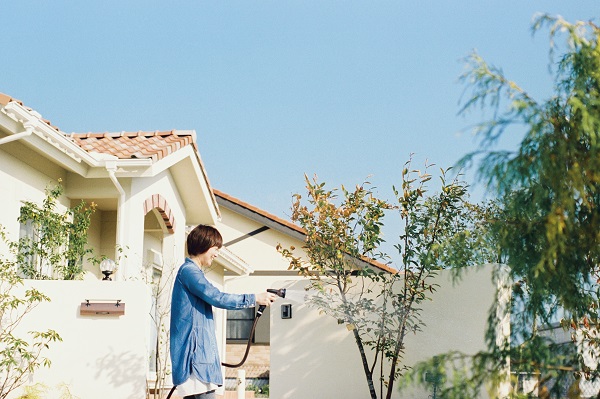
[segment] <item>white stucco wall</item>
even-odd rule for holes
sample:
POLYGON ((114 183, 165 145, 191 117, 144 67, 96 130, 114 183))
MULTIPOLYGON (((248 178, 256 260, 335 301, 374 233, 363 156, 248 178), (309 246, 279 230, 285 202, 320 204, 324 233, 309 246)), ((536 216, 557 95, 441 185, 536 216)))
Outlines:
MULTIPOLYGON (((72 394, 83 399, 100 399, 113 398, 145 399, 147 364, 147 344, 146 340, 150 303, 146 285, 140 282, 64 281, 38 281, 26 280, 25 287, 34 287, 50 297, 53 301, 40 304, 23 321, 19 326, 21 335, 27 331, 53 329, 59 333, 64 341, 53 343, 43 355, 52 361, 51 368, 40 368, 28 384, 42 383, 52 389, 64 384, 68 386, 72 394), (119 299, 125 304, 125 314, 121 316, 80 316, 80 303, 87 299, 94 301, 106 300, 111 301, 119 299)), ((16 391, 9 399, 17 397, 20 391, 16 391)))
MULTIPOLYGON (((352 333, 333 319, 302 303, 283 300, 275 304, 271 312, 271 360, 270 391, 271 397, 279 399, 329 398, 362 399, 369 395, 360 357, 352 333), (292 303, 292 319, 280 319, 280 306, 286 303, 292 303)), ((442 271, 436 280, 441 286, 432 296, 433 301, 424 303, 422 317, 426 325, 423 332, 407 337, 404 364, 411 365, 437 354, 452 350, 459 350, 469 353, 484 349, 484 336, 488 311, 493 302, 496 283, 492 281, 492 266, 469 272, 455 287, 451 281, 450 272, 442 271)), ((431 392, 418 390, 408 393, 394 392, 393 397, 405 399, 420 397, 426 398, 431 392)), ((290 291, 303 289, 307 281, 283 281, 278 285, 287 286, 290 291)))
MULTIPOLYGON (((45 174, 30 166, 25 164, 15 157, 3 151, 7 145, 0 147, 0 188, 2 192, 2 199, 0 209, 0 224, 6 228, 11 235, 10 239, 18 240, 19 226, 17 219, 20 214, 20 209, 24 201, 30 201, 41 204, 45 197, 45 188, 51 183, 56 184, 57 182, 52 175, 45 174)), ((66 196, 60 199, 63 208, 70 205, 66 196)))
MULTIPOLYGON (((287 270, 289 263, 279 253, 276 249, 276 244, 281 243, 284 245, 295 245, 299 250, 303 243, 271 228, 250 237, 245 238, 228 246, 229 249, 242 258, 255 270, 266 271, 283 271, 287 270)), ((225 245, 232 240, 239 238, 264 226, 263 225, 228 209, 224 206, 220 206, 222 217, 221 222, 216 226, 223 236, 225 245)))
MULTIPOLYGON (((268 229, 230 245, 228 248, 245 261, 254 271, 253 275, 227 277, 225 281, 225 291, 235 293, 254 293, 263 292, 269 288, 279 288, 277 284, 283 279, 302 279, 287 271, 289 263, 276 249, 278 243, 287 248, 293 245, 299 252, 304 243, 273 229, 268 229)), ((222 220, 217 226, 223 237, 225 244, 241 237, 264 226, 221 205, 222 220)), ((270 332, 269 321, 271 309, 267 308, 265 312, 257 324, 255 338, 255 343, 268 343, 270 339, 270 332)))
MULTIPOLYGON (((168 240, 174 244, 169 247, 163 245, 164 252, 163 257, 165 265, 172 266, 182 264, 184 252, 186 216, 182 201, 174 181, 169 171, 164 171, 154 176, 149 176, 134 178, 116 176, 127 197, 124 203, 120 204, 122 217, 126 221, 121 225, 122 230, 118 231, 117 217, 118 212, 112 210, 108 211, 104 210, 101 220, 101 226, 94 226, 102 231, 101 246, 101 253, 114 259, 120 257, 119 267, 113 279, 121 281, 139 277, 147 254, 144 247, 144 202, 153 195, 160 194, 167 202, 175 223, 175 234, 168 234, 168 240), (120 254, 116 252, 115 243, 117 235, 121 244, 122 250, 120 254)), ((116 204, 117 190, 113 183, 106 179, 91 179, 69 173, 67 192, 73 198, 82 198, 88 202, 95 200, 110 199, 116 204)))

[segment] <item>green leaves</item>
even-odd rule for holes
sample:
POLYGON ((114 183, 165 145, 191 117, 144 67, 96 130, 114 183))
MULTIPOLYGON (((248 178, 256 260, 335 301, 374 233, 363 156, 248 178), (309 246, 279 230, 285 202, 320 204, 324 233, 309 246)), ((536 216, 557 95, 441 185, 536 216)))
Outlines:
POLYGON ((29 201, 24 201, 18 220, 29 232, 18 241, 17 262, 19 267, 26 277, 34 279, 61 279, 70 280, 78 278, 83 270, 83 261, 86 255, 91 255, 92 251, 87 246, 87 234, 91 221, 91 216, 95 211, 95 204, 88 205, 82 201, 74 207, 61 211, 58 201, 63 193, 63 188, 59 181, 58 185, 46 189, 46 197, 43 202, 42 206, 29 201))
POLYGON ((402 364, 405 336, 419 332, 424 326, 420 317, 420 304, 429 299, 438 286, 432 280, 438 269, 449 267, 464 267, 497 257, 495 248, 490 249, 490 241, 486 239, 486 224, 482 219, 491 208, 469 204, 467 200, 467 186, 459 177, 448 178, 450 169, 441 170, 439 193, 428 195, 428 189, 432 176, 428 173, 412 169, 410 160, 401 171, 401 188, 392 187, 396 200, 395 204, 375 196, 369 182, 358 185, 351 191, 343 187, 329 190, 324 183, 305 177, 307 196, 294 195, 292 220, 299 223, 306 233, 306 242, 303 248, 306 257, 297 255, 293 248, 277 248, 289 262, 290 268, 311 280, 311 286, 317 294, 311 297, 310 304, 348 327, 355 338, 372 399, 376 397, 374 370, 380 373, 380 396, 384 396, 384 385, 388 398, 394 388, 394 383, 408 368, 402 364), (384 217, 396 214, 402 223, 402 230, 396 247, 401 255, 401 262, 396 265, 381 264, 390 257, 380 252, 384 217))
MULTIPOLYGON (((478 108, 491 109, 493 117, 477 126, 476 131, 480 140, 480 150, 463 157, 463 165, 480 156, 479 179, 497 193, 501 210, 491 228, 498 241, 501 259, 509 264, 511 279, 516 282, 511 305, 513 346, 505 355, 511 358, 515 367, 532 366, 525 371, 539 375, 545 389, 558 391, 563 376, 585 368, 581 349, 588 344, 598 348, 598 341, 585 334, 597 330, 598 280, 600 273, 600 143, 600 50, 598 46, 600 31, 592 22, 569 23, 559 17, 543 15, 535 17, 532 27, 533 32, 549 27, 551 60, 558 59, 551 69, 555 80, 553 96, 543 101, 536 101, 516 84, 505 77, 500 69, 489 66, 476 53, 469 58, 469 70, 462 78, 471 91, 471 97, 465 102, 462 113, 478 108), (579 351, 562 353, 558 351, 552 341, 540 338, 540 330, 562 317, 564 327, 582 336, 571 348, 579 347, 579 351), (493 145, 509 126, 525 133, 517 152, 495 150, 493 145)), ((488 367, 503 367, 489 363, 474 372, 489 373, 488 367)), ((493 338, 489 338, 491 353, 499 353, 493 338)))
POLYGON ((356 186, 354 191, 348 191, 343 185, 340 190, 325 190, 325 183, 319 183, 315 178, 311 180, 305 176, 306 187, 308 195, 307 199, 308 205, 303 204, 301 195, 294 196, 292 220, 297 221, 307 232, 307 243, 309 262, 304 265, 299 258, 294 258, 287 252, 293 268, 306 272, 315 272, 321 274, 333 273, 345 279, 347 274, 361 269, 355 260, 365 256, 374 257, 377 249, 383 241, 381 234, 382 221, 386 210, 392 208, 387 202, 375 197, 369 188, 368 182, 356 186), (340 191, 343 197, 337 197, 340 191))
POLYGON ((10 240, 4 227, 0 225, 0 238, 9 252, 0 259, 0 399, 4 398, 27 382, 27 378, 40 367, 50 367, 50 360, 41 355, 52 343, 63 340, 55 330, 33 331, 24 336, 16 336, 16 329, 24 318, 39 304, 51 300, 48 296, 34 288, 23 289, 23 277, 35 279, 47 279, 51 278, 74 279, 82 273, 82 262, 84 257, 92 252, 87 247, 87 232, 95 205, 89 207, 82 202, 73 208, 60 209, 59 200, 63 192, 61 184, 46 189, 46 197, 41 206, 31 202, 24 202, 18 219, 27 233, 17 241, 10 240))
MULTIPOLYGON (((62 341, 56 330, 48 330, 43 332, 31 331, 27 338, 16 335, 15 331, 22 320, 40 303, 50 301, 49 297, 34 288, 29 288, 23 292, 22 286, 23 282, 12 260, 0 258, 0 365, 0 398, 3 399, 27 381, 28 376, 40 367, 49 367, 50 360, 42 356, 42 352, 48 348, 51 342, 62 341)), ((1 236, 6 244, 6 235, 2 232, 1 236)))

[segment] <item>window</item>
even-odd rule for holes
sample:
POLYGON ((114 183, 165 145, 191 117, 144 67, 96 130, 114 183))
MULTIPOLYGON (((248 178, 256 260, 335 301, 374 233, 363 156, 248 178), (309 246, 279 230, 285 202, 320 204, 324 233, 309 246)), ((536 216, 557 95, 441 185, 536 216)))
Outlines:
POLYGON ((44 262, 44 258, 40 254, 45 255, 40 247, 41 240, 39 227, 29 218, 25 223, 20 223, 19 242, 20 267, 24 277, 29 278, 43 279, 48 278, 52 278, 52 266, 50 262, 44 262))
POLYGON ((255 308, 244 308, 246 309, 227 310, 227 328, 226 336, 227 340, 248 340, 250 337, 252 327, 255 317, 255 308))
POLYGON ((36 241, 36 230, 32 221, 33 220, 28 220, 24 223, 20 223, 19 242, 19 251, 21 258, 21 262, 20 262, 22 269, 29 270, 36 270, 34 265, 37 261, 37 257, 34 252, 32 247, 35 245, 36 241))

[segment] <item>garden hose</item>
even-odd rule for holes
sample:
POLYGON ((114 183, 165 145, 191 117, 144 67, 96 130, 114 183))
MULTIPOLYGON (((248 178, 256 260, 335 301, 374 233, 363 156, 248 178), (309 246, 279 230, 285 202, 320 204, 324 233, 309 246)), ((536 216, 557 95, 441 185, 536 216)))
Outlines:
MULTIPOLYGON (((261 317, 267 306, 261 304, 257 310, 257 315, 253 323, 249 338, 247 344, 246 348, 245 353, 241 361, 237 364, 221 363, 222 366, 230 368, 237 368, 243 365, 247 359, 254 335, 258 319, 261 317)), ((275 294, 285 299, 286 290, 284 289, 268 289, 267 291, 275 294)), ((170 399, 176 388, 175 384, 170 391, 166 399, 170 399)))

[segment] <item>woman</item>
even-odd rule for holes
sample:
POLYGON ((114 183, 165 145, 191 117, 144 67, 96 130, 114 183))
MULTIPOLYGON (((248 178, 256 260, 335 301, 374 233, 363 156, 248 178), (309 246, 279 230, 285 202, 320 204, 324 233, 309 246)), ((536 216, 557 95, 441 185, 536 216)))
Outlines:
POLYGON ((221 292, 207 280, 201 268, 208 267, 217 256, 222 244, 222 237, 218 230, 211 226, 199 225, 191 231, 187 238, 187 251, 189 255, 178 271, 173 288, 171 308, 170 343, 173 382, 177 387, 177 394, 185 399, 215 399, 215 389, 223 384, 223 380, 217 346, 212 306, 227 309, 236 309, 254 307, 258 304, 268 306, 278 297, 274 294, 265 292, 258 294, 230 294, 221 292))

